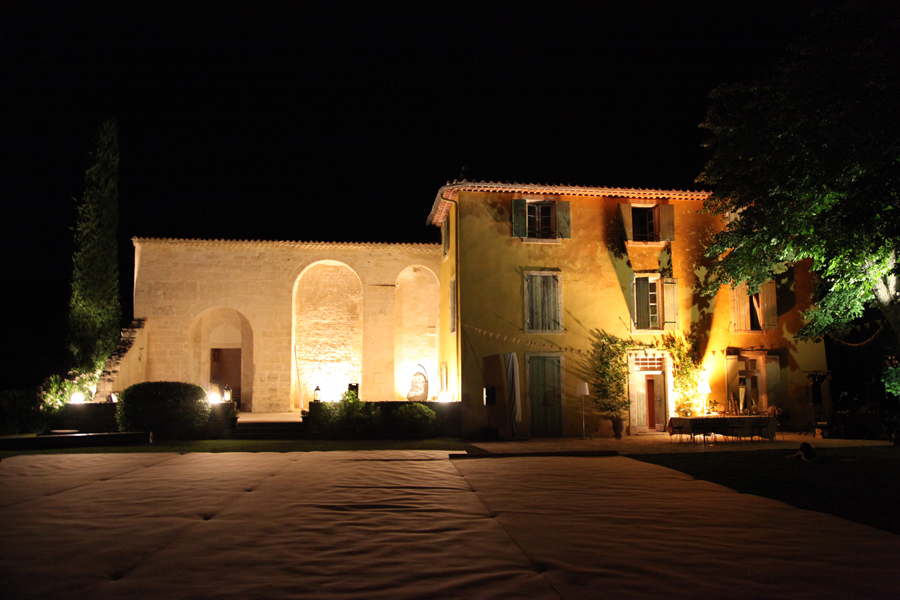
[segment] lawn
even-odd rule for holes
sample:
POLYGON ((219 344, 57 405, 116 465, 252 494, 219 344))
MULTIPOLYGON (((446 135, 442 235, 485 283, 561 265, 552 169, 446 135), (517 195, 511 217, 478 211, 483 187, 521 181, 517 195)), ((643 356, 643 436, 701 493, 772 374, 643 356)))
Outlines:
POLYGON ((717 483, 743 493, 767 497, 801 508, 830 514, 900 535, 900 446, 870 446, 819 449, 814 462, 786 458, 786 452, 779 450, 765 450, 749 452, 729 452, 631 455, 630 458, 678 470, 696 478, 717 483))
POLYGON ((137 453, 146 452, 286 452, 385 450, 444 450, 456 452, 481 453, 486 452, 457 438, 435 438, 419 440, 223 440, 175 441, 158 441, 148 445, 76 448, 65 449, 13 451, 0 451, 0 459, 16 455, 31 454, 137 453))

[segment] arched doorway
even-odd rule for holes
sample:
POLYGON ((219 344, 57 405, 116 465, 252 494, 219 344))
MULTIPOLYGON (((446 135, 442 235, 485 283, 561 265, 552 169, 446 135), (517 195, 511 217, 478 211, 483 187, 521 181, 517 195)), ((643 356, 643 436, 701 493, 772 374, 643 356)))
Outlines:
POLYGON ((252 411, 253 381, 253 332, 248 320, 239 312, 231 308, 217 307, 202 312, 193 319, 189 333, 189 343, 191 350, 191 380, 207 390, 215 384, 222 390, 227 384, 231 389, 233 398, 242 411, 252 411))

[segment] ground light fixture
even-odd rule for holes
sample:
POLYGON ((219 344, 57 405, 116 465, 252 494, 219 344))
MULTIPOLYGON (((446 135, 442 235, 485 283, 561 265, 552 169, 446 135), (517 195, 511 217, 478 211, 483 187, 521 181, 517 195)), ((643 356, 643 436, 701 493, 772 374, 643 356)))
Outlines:
POLYGON ((586 382, 579 382, 576 387, 576 395, 580 395, 582 398, 582 439, 585 439, 585 397, 589 395, 590 393, 588 385, 586 382))
POLYGON ((72 392, 69 398, 69 403, 76 404, 81 404, 85 402, 85 397, 84 393, 80 390, 76 390, 72 392))

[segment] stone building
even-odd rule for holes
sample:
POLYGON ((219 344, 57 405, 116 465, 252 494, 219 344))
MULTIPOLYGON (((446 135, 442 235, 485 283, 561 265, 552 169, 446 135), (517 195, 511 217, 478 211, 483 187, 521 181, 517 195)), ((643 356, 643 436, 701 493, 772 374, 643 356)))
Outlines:
POLYGON ((337 400, 352 382, 358 385, 362 400, 407 400, 414 376, 429 381, 429 399, 437 395, 437 315, 441 251, 438 245, 402 244, 241 241, 135 238, 134 313, 136 324, 124 337, 130 347, 98 388, 99 397, 141 381, 187 381, 206 388, 229 385, 244 412, 284 412, 304 409, 317 394, 321 400, 337 400))
MULTIPOLYGON (((736 402, 761 412, 776 405, 792 415, 798 425, 813 414, 807 394, 809 371, 827 370, 823 344, 794 339, 815 285, 805 264, 798 265, 750 296, 745 286, 721 289, 714 298, 703 297, 698 290, 708 272, 703 243, 722 226, 718 218, 699 212, 707 192, 567 186, 506 184, 462 181, 439 188, 427 223, 442 228, 441 309, 438 337, 441 377, 449 394, 462 402, 462 430, 473 434, 487 425, 510 437, 514 424, 523 436, 580 436, 582 432, 582 398, 576 394, 578 367, 590 346, 589 331, 596 329, 647 343, 669 333, 696 335, 704 380, 710 384, 708 400, 725 407, 736 402), (515 387, 521 399, 516 417, 511 416, 506 399, 515 387), (486 388, 496 391, 497 406, 485 406, 486 388)), ((663 429, 676 408, 671 357, 663 350, 641 350, 628 352, 630 409, 627 424, 630 434, 663 429)), ((610 429, 587 404, 587 433, 610 429)))

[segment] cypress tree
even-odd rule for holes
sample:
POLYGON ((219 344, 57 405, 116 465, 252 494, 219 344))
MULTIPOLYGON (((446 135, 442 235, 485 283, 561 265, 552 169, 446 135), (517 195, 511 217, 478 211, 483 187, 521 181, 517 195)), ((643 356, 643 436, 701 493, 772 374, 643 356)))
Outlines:
POLYGON ((76 201, 77 219, 74 235, 73 271, 68 326, 69 349, 73 357, 75 369, 86 372, 101 368, 104 362, 114 351, 118 341, 121 322, 121 308, 119 296, 117 239, 118 217, 118 175, 119 155, 116 121, 109 119, 100 126, 96 147, 91 154, 92 163, 86 172, 84 193, 81 199, 76 201))

